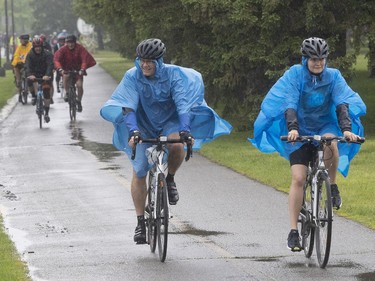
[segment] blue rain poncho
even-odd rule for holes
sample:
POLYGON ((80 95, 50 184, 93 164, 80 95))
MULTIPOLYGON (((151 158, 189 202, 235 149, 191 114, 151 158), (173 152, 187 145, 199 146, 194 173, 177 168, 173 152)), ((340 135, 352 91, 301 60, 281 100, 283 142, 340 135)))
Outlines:
MULTIPOLYGON (((221 135, 230 134, 232 127, 228 122, 218 116, 216 112, 208 106, 204 99, 204 84, 200 73, 192 69, 164 63, 162 58, 155 60, 156 68, 155 76, 149 79, 144 76, 140 67, 140 61, 137 57, 135 61, 135 66, 126 72, 122 80, 115 90, 110 98, 101 109, 100 114, 106 120, 112 122, 115 128, 113 136, 113 145, 118 149, 126 152, 130 157, 131 149, 128 145, 129 131, 124 121, 122 111, 123 107, 129 108, 135 111, 137 124, 143 138, 154 138, 162 134, 167 135, 181 130, 181 117, 188 117, 192 134, 195 140, 193 150, 199 150, 203 144, 211 141, 221 135)), ((144 176, 149 168, 137 170, 136 163, 132 161, 138 176, 144 176)), ((144 152, 138 151, 138 147, 146 146, 146 144, 137 145, 137 157, 144 152)))
MULTIPOLYGON (((360 117, 366 114, 366 107, 360 96, 349 87, 339 70, 331 68, 325 67, 323 73, 319 76, 312 75, 308 70, 307 65, 307 59, 303 58, 301 65, 294 65, 278 80, 270 90, 262 103, 260 112, 254 124, 254 137, 248 140, 261 151, 266 153, 277 152, 289 161, 289 154, 301 147, 302 143, 297 143, 293 144, 281 141, 280 136, 289 134, 284 114, 288 108, 294 109, 297 113, 300 135, 320 135, 329 132, 339 136, 343 135, 339 127, 336 112, 337 105, 344 104, 349 105, 349 113, 352 123, 352 132, 360 136, 364 135, 363 127, 360 121, 360 117)), ((338 170, 346 177, 348 173, 350 161, 356 155, 361 145, 355 144, 338 143, 339 155, 339 163, 338 170)))

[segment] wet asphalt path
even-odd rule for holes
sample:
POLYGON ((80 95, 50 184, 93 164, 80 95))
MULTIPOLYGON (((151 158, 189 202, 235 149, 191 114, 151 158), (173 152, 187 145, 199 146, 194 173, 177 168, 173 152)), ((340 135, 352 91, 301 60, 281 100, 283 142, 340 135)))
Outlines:
POLYGON ((327 269, 323 270, 316 266, 316 257, 307 261, 302 253, 294 254, 286 249, 286 238, 288 230, 287 195, 248 179, 224 167, 214 164, 197 154, 189 162, 185 163, 176 178, 180 193, 180 202, 172 208, 171 231, 166 262, 160 264, 157 254, 150 253, 148 245, 135 245, 132 240, 136 219, 130 193, 130 166, 123 154, 115 151, 111 145, 112 125, 101 119, 98 111, 117 85, 99 66, 89 69, 84 85, 83 111, 72 124, 69 120, 67 104, 55 93, 55 103, 50 111, 51 122, 40 130, 34 109, 30 104, 11 106, 1 113, 0 180, 0 209, 6 229, 23 259, 28 264, 32 280, 237 280, 375 280, 375 232, 348 220, 335 216, 334 223, 332 253, 327 269))

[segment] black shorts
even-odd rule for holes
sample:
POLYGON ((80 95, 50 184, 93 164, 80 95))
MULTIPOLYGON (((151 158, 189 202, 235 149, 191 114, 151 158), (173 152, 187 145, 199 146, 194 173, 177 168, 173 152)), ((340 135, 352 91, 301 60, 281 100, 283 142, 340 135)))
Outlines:
POLYGON ((309 162, 313 160, 313 157, 316 150, 316 146, 310 143, 305 143, 307 144, 304 144, 298 149, 289 155, 290 166, 298 164, 302 164, 303 165, 308 166, 309 162))

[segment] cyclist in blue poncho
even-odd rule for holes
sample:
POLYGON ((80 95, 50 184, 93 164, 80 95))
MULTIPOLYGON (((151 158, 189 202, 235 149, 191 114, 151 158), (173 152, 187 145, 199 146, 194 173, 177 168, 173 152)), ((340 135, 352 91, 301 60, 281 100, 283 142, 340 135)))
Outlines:
MULTIPOLYGON (((326 41, 320 38, 312 37, 303 41, 301 49, 302 55, 302 64, 292 66, 275 84, 270 90, 262 103, 261 110, 254 124, 254 138, 249 141, 261 151, 268 153, 277 151, 281 155, 290 161, 292 178, 288 200, 291 230, 288 237, 288 248, 294 251, 302 251, 297 225, 298 216, 301 208, 303 195, 303 186, 306 178, 307 168, 314 147, 308 144, 282 142, 279 136, 288 135, 288 141, 293 141, 300 135, 344 136, 354 142, 358 136, 363 136, 363 128, 359 118, 366 113, 366 107, 359 95, 349 87, 339 70, 327 67, 328 45, 326 41)), ((336 182, 336 173, 337 169, 345 176, 347 175, 350 161, 359 150, 359 145, 347 144, 334 142, 325 152, 331 185, 333 206, 340 209, 342 202, 336 182)))
MULTIPOLYGON (((101 109, 101 114, 103 118, 113 123, 115 127, 113 138, 113 144, 117 149, 125 151, 130 159, 131 149, 134 145, 134 140, 138 141, 143 138, 155 138, 162 134, 172 138, 181 138, 185 140, 194 137, 194 149, 199 149, 203 143, 208 142, 223 134, 229 134, 232 128, 230 124, 218 116, 206 103, 204 99, 204 84, 200 73, 192 69, 163 63, 163 56, 166 50, 164 43, 160 39, 152 38, 143 41, 136 47, 137 56, 134 67, 127 71, 111 97, 101 109)), ((136 146, 136 158, 132 160, 133 172, 131 191, 137 216, 138 223, 135 232, 134 241, 138 244, 146 243, 146 234, 144 216, 145 203, 147 194, 146 185, 146 175, 151 166, 148 162, 144 152, 150 145, 141 143, 136 146)), ((168 191, 169 202, 172 206, 177 203, 179 197, 174 178, 175 173, 182 163, 184 158, 184 148, 182 143, 168 145, 168 174, 166 178, 168 191)))

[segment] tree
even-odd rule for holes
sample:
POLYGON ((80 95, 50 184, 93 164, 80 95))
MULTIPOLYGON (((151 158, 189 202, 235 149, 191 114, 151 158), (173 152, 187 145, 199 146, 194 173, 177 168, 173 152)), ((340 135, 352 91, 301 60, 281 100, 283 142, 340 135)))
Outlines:
POLYGON ((77 33, 76 25, 78 17, 73 14, 72 5, 72 0, 31 0, 30 7, 33 11, 33 13, 35 20, 32 26, 35 33, 40 34, 40 33, 51 34, 54 32, 61 32, 64 28, 69 33, 77 33))
POLYGON ((249 119, 254 118, 263 97, 271 86, 289 66, 301 61, 300 46, 304 38, 315 36, 324 38, 328 41, 330 48, 329 65, 338 67, 346 77, 350 77, 352 65, 358 52, 347 53, 347 30, 355 28, 361 33, 373 20, 374 8, 369 1, 343 0, 233 0, 165 0, 161 1, 147 0, 113 0, 109 1, 99 0, 88 1, 82 0, 74 0, 75 12, 84 12, 91 22, 103 24, 103 28, 118 40, 118 49, 124 56, 133 57, 135 48, 139 41, 148 37, 159 37, 167 45, 166 61, 197 69, 204 76, 207 102, 216 105, 224 105, 223 116, 230 115, 243 124, 249 119), (365 22, 360 22, 364 9, 370 9, 365 14, 365 22))

